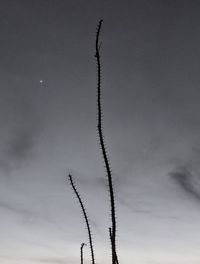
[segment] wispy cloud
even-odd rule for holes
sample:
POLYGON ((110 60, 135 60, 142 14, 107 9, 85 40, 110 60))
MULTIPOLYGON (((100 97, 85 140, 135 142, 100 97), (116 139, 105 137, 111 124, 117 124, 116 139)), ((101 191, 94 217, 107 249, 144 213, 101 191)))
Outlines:
POLYGON ((15 205, 12 205, 11 203, 3 201, 0 201, 0 209, 1 209, 12 212, 13 213, 23 215, 30 215, 31 213, 31 211, 23 208, 21 208, 15 205))
POLYGON ((24 162, 28 160, 32 156, 35 142, 39 126, 39 122, 35 112, 33 106, 30 102, 27 102, 20 105, 20 112, 16 114, 16 125, 13 130, 8 141, 4 143, 4 147, 0 154, 0 167, 6 174, 10 174, 14 170, 22 166, 24 162))
POLYGON ((190 195, 190 197, 200 201, 200 175, 199 175, 188 166, 184 165, 186 166, 179 167, 170 173, 170 175, 175 181, 182 189, 183 191, 189 195, 190 195))

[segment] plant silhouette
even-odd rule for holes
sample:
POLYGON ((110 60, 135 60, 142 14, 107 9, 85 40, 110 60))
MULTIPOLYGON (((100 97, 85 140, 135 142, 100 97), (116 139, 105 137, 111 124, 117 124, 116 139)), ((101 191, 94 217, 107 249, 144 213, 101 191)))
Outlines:
MULTIPOLYGON (((95 46, 95 55, 97 67, 97 100, 98 122, 97 126, 98 130, 98 136, 100 144, 100 147, 102 152, 103 160, 106 170, 109 189, 110 206, 111 220, 111 227, 109 227, 109 236, 111 244, 112 258, 112 264, 119 264, 117 255, 116 246, 116 216, 115 201, 113 185, 113 181, 110 163, 108 157, 106 149, 105 142, 103 134, 102 121, 102 114, 101 91, 101 63, 100 50, 101 44, 99 43, 99 39, 103 20, 101 19, 98 24, 96 35, 95 46)), ((69 175, 70 183, 79 201, 86 224, 87 228, 90 246, 92 262, 92 264, 95 264, 93 244, 89 222, 83 203, 79 194, 75 186, 71 175, 69 175)))
POLYGON ((81 252, 81 264, 83 264, 83 250, 84 246, 87 246, 85 245, 87 244, 83 243, 82 242, 80 250, 81 252))
POLYGON ((71 175, 69 173, 69 177, 70 183, 73 189, 74 193, 75 193, 81 207, 84 218, 86 223, 88 234, 90 247, 91 253, 92 264, 95 264, 94 251, 93 243, 92 239, 91 230, 88 218, 86 211, 86 210, 83 203, 79 193, 77 190, 77 189, 74 183, 71 175))

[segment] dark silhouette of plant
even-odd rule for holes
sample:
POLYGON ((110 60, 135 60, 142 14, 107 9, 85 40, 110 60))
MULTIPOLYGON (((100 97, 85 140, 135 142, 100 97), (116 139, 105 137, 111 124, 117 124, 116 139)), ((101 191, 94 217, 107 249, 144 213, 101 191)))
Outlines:
POLYGON ((97 95, 98 115, 98 132, 103 158, 105 165, 106 169, 109 188, 110 199, 111 213, 112 227, 110 231, 110 235, 112 252, 112 264, 116 264, 114 263, 117 262, 116 246, 116 222, 115 203, 113 185, 112 174, 107 154, 103 135, 102 124, 102 115, 101 94, 101 69, 100 50, 99 37, 103 20, 100 20, 98 26, 96 36, 96 40, 95 47, 96 51, 95 55, 97 64, 97 95))
MULTIPOLYGON (((116 249, 116 221, 115 202, 112 176, 111 169, 106 150, 103 133, 102 124, 102 115, 101 92, 101 68, 100 49, 99 38, 101 30, 103 20, 100 20, 97 28, 95 46, 95 55, 97 66, 97 99, 98 121, 98 126, 97 124, 98 131, 98 135, 104 163, 106 168, 107 177, 109 189, 110 202, 111 220, 111 226, 109 229, 109 235, 111 244, 112 256, 112 264, 119 264, 116 249)), ((75 186, 71 175, 69 175, 69 179, 72 187, 78 199, 83 213, 87 228, 90 246, 92 260, 92 264, 95 264, 94 255, 93 244, 92 240, 91 231, 88 219, 83 203, 77 190, 75 186)), ((81 264, 83 260, 82 257, 82 250, 84 245, 82 243, 81 250, 81 264)))
POLYGON ((69 176, 70 183, 78 200, 81 207, 84 218, 86 223, 88 234, 90 247, 91 253, 92 264, 95 264, 94 252, 93 243, 92 239, 91 230, 88 218, 85 208, 79 193, 78 192, 76 187, 74 183, 71 175, 69 173, 68 177, 69 176))
POLYGON ((114 253, 115 263, 118 264, 119 264, 118 257, 115 250, 113 253, 113 247, 114 249, 113 244, 112 234, 112 230, 113 229, 109 228, 109 232, 111 244, 112 252, 112 256, 114 253))
POLYGON ((83 247, 87 245, 84 243, 82 243, 81 246, 80 250, 81 254, 81 264, 83 264, 83 247))

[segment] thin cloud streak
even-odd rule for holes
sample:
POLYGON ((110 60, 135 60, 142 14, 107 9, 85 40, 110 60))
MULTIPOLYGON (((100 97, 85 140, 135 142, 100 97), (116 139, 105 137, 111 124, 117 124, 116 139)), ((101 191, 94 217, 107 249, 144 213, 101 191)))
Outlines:
POLYGON ((172 172, 171 171, 170 175, 175 181, 182 189, 183 191, 189 195, 190 195, 190 197, 195 199, 198 201, 200 201, 200 177, 196 175, 194 175, 194 171, 193 173, 190 168, 186 166, 183 166, 176 169, 172 172))

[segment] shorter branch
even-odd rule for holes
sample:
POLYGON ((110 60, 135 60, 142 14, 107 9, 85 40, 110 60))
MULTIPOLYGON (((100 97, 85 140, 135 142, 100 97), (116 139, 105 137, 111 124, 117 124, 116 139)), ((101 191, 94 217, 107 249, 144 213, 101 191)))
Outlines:
POLYGON ((81 249, 81 264, 83 264, 83 247, 88 245, 84 243, 82 243, 81 246, 80 251, 81 249))
POLYGON ((69 173, 69 180, 72 187, 76 196, 77 197, 81 207, 82 211, 86 224, 88 233, 90 248, 91 252, 92 264, 95 264, 94 252, 92 238, 91 231, 89 223, 88 216, 87 217, 86 211, 80 196, 73 181, 72 177, 69 173))

